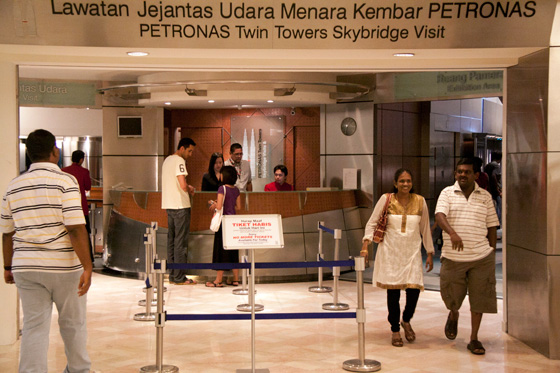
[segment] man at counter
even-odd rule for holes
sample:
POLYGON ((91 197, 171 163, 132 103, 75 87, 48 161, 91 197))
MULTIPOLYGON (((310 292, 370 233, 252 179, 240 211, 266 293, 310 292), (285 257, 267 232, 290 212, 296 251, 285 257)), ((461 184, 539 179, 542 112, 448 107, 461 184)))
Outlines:
POLYGON ((275 181, 270 183, 265 186, 264 190, 265 192, 282 191, 292 191, 294 190, 292 185, 286 182, 286 180, 288 173, 287 167, 284 165, 278 165, 274 167, 274 173, 275 181))
POLYGON ((224 166, 233 166, 237 170, 238 178, 235 186, 242 192, 248 191, 252 191, 252 181, 250 165, 248 161, 242 160, 243 155, 243 151, 242 147, 239 143, 235 143, 230 146, 230 159, 224 162, 224 166))
MULTIPOLYGON (((167 259, 169 263, 187 263, 188 236, 190 227, 191 215, 191 204, 189 194, 194 194, 194 187, 187 184, 186 176, 188 175, 185 161, 192 156, 196 144, 191 138, 181 138, 176 152, 165 159, 162 168, 162 209, 166 209, 168 220, 167 251, 167 259)), ((191 279, 186 278, 186 271, 181 269, 174 269, 170 271, 169 282, 176 285, 193 285, 197 283, 191 279)))
MULTIPOLYGON (((85 219, 86 225, 86 229, 90 238, 91 230, 89 218, 89 210, 86 193, 91 190, 91 179, 89 170, 81 166, 85 159, 85 153, 79 149, 73 152, 71 157, 72 165, 62 168, 62 171, 72 175, 76 178, 80 189, 81 200, 81 204, 85 219)), ((91 239, 89 239, 90 255, 92 262, 94 261, 93 250, 92 251, 91 239)))

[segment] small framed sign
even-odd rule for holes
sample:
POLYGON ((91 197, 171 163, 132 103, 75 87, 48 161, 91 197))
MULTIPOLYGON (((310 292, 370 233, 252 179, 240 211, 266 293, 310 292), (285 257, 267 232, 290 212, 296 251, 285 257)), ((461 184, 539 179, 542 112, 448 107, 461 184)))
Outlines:
POLYGON ((224 249, 228 250, 245 249, 258 249, 283 248, 284 246, 282 223, 281 215, 277 214, 262 214, 260 215, 224 215, 222 219, 222 229, 224 249))

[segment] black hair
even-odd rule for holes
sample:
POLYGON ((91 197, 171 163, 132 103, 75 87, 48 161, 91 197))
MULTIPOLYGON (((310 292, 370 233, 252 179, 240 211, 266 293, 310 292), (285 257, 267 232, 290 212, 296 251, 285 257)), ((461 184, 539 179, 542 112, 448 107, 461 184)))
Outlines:
POLYGON ((80 160, 85 158, 85 154, 84 152, 80 150, 77 150, 72 153, 71 159, 73 163, 78 163, 80 160))
POLYGON ((461 165, 471 165, 474 173, 480 172, 480 169, 477 170, 475 165, 475 161, 474 158, 470 157, 464 157, 466 158, 462 158, 457 162, 456 169, 461 165))
POLYGON ((225 184, 230 185, 234 185, 236 182, 238 177, 237 170, 232 166, 223 166, 221 170, 222 178, 222 182, 225 184))
MULTIPOLYGON (((397 183, 399 178, 402 174, 406 172, 407 173, 411 176, 411 181, 413 178, 412 172, 408 169, 404 168, 400 168, 395 172, 394 177, 394 182, 397 183)), ((397 188, 393 186, 393 193, 395 193, 399 190, 397 188)), ((413 186, 410 190, 410 193, 414 193, 414 189, 413 186)))
POLYGON ((284 173, 284 176, 288 176, 288 170, 286 166, 281 164, 274 167, 274 173, 278 170, 282 170, 280 171, 284 173))
POLYGON ((56 140, 53 134, 46 130, 38 129, 29 134, 26 140, 26 152, 30 159, 32 163, 36 162, 45 161, 49 160, 50 155, 54 148, 56 144, 56 140))
POLYGON ((233 143, 230 147, 230 154, 234 152, 237 149, 242 149, 242 145, 238 143, 233 143))
POLYGON ((177 147, 177 151, 178 150, 182 147, 183 147, 186 149, 190 146, 192 145, 193 147, 197 145, 196 144, 191 138, 182 138, 179 143, 177 147))
POLYGON ((491 154, 491 160, 494 161, 501 161, 502 159, 502 152, 498 151, 493 151, 491 154))
POLYGON ((217 152, 213 153, 212 153, 209 164, 208 169, 209 176, 215 179, 215 175, 214 166, 218 158, 222 158, 222 162, 223 161, 223 157, 222 153, 217 152))
POLYGON ((478 157, 474 157, 473 159, 474 163, 473 164, 473 168, 474 172, 481 172, 482 167, 483 163, 483 162, 482 158, 478 157))

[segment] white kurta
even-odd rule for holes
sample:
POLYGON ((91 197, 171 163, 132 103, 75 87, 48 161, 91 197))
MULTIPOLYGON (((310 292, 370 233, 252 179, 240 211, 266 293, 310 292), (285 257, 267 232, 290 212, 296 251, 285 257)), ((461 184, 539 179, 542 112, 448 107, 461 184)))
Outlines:
MULTIPOLYGON (((383 241, 378 245, 375 259, 372 284, 378 287, 388 289, 396 289, 417 288, 423 290, 423 273, 421 251, 422 241, 428 253, 434 253, 433 243, 430 229, 428 208, 423 197, 416 194, 411 194, 411 199, 405 209, 393 194, 389 205, 387 227, 383 241)), ((387 196, 383 195, 376 205, 372 215, 365 228, 364 240, 372 240, 374 231, 384 206, 387 196)))

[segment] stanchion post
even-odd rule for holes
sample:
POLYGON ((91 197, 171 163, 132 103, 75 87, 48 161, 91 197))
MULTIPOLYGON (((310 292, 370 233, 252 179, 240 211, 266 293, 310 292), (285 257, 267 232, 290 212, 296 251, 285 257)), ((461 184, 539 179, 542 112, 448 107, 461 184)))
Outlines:
POLYGON ((356 319, 358 326, 358 350, 359 358, 345 361, 343 364, 343 369, 354 372, 374 372, 381 369, 381 363, 377 361, 365 359, 365 326, 366 314, 365 312, 363 274, 365 269, 365 257, 354 257, 355 265, 355 269, 357 277, 357 300, 356 319))
MULTIPOLYGON (((248 287, 247 274, 248 273, 246 268, 242 268, 241 271, 241 288, 239 288, 232 290, 232 293, 238 295, 247 295, 249 292, 247 288, 248 287)), ((244 249, 240 250, 240 262, 243 263, 247 263, 248 261, 247 253, 247 249, 244 249)))
MULTIPOLYGON (((331 292, 333 288, 329 287, 323 286, 323 268, 318 266, 318 285, 309 287, 308 289, 310 292, 321 293, 331 292)), ((318 224, 319 237, 318 248, 317 260, 318 262, 322 261, 324 257, 322 249, 323 243, 323 233, 322 226, 324 226, 324 221, 319 221, 318 224)))
POLYGON ((154 365, 146 366, 141 368, 139 372, 146 373, 172 373, 179 372, 178 367, 171 365, 163 365, 163 329, 165 325, 166 317, 166 313, 164 312, 163 301, 164 291, 162 290, 164 285, 164 276, 167 270, 166 264, 166 260, 158 260, 155 262, 160 264, 160 268, 156 270, 156 285, 158 289, 157 296, 157 317, 155 318, 156 334, 156 364, 154 365))
MULTIPOLYGON (((333 268, 333 303, 326 303, 321 307, 325 310, 331 310, 336 311, 349 309, 349 305, 344 303, 338 303, 338 283, 340 275, 340 268, 341 267, 337 266, 333 268)), ((334 230, 335 247, 334 260, 337 261, 339 260, 339 249, 340 243, 342 236, 342 232, 339 228, 334 230)))
POLYGON ((139 321, 151 321, 155 320, 155 314, 151 312, 151 308, 153 300, 153 287, 150 281, 150 275, 152 271, 152 239, 151 228, 146 228, 146 233, 144 234, 145 254, 145 269, 147 282, 146 285, 145 313, 139 313, 134 315, 134 320, 139 321))

